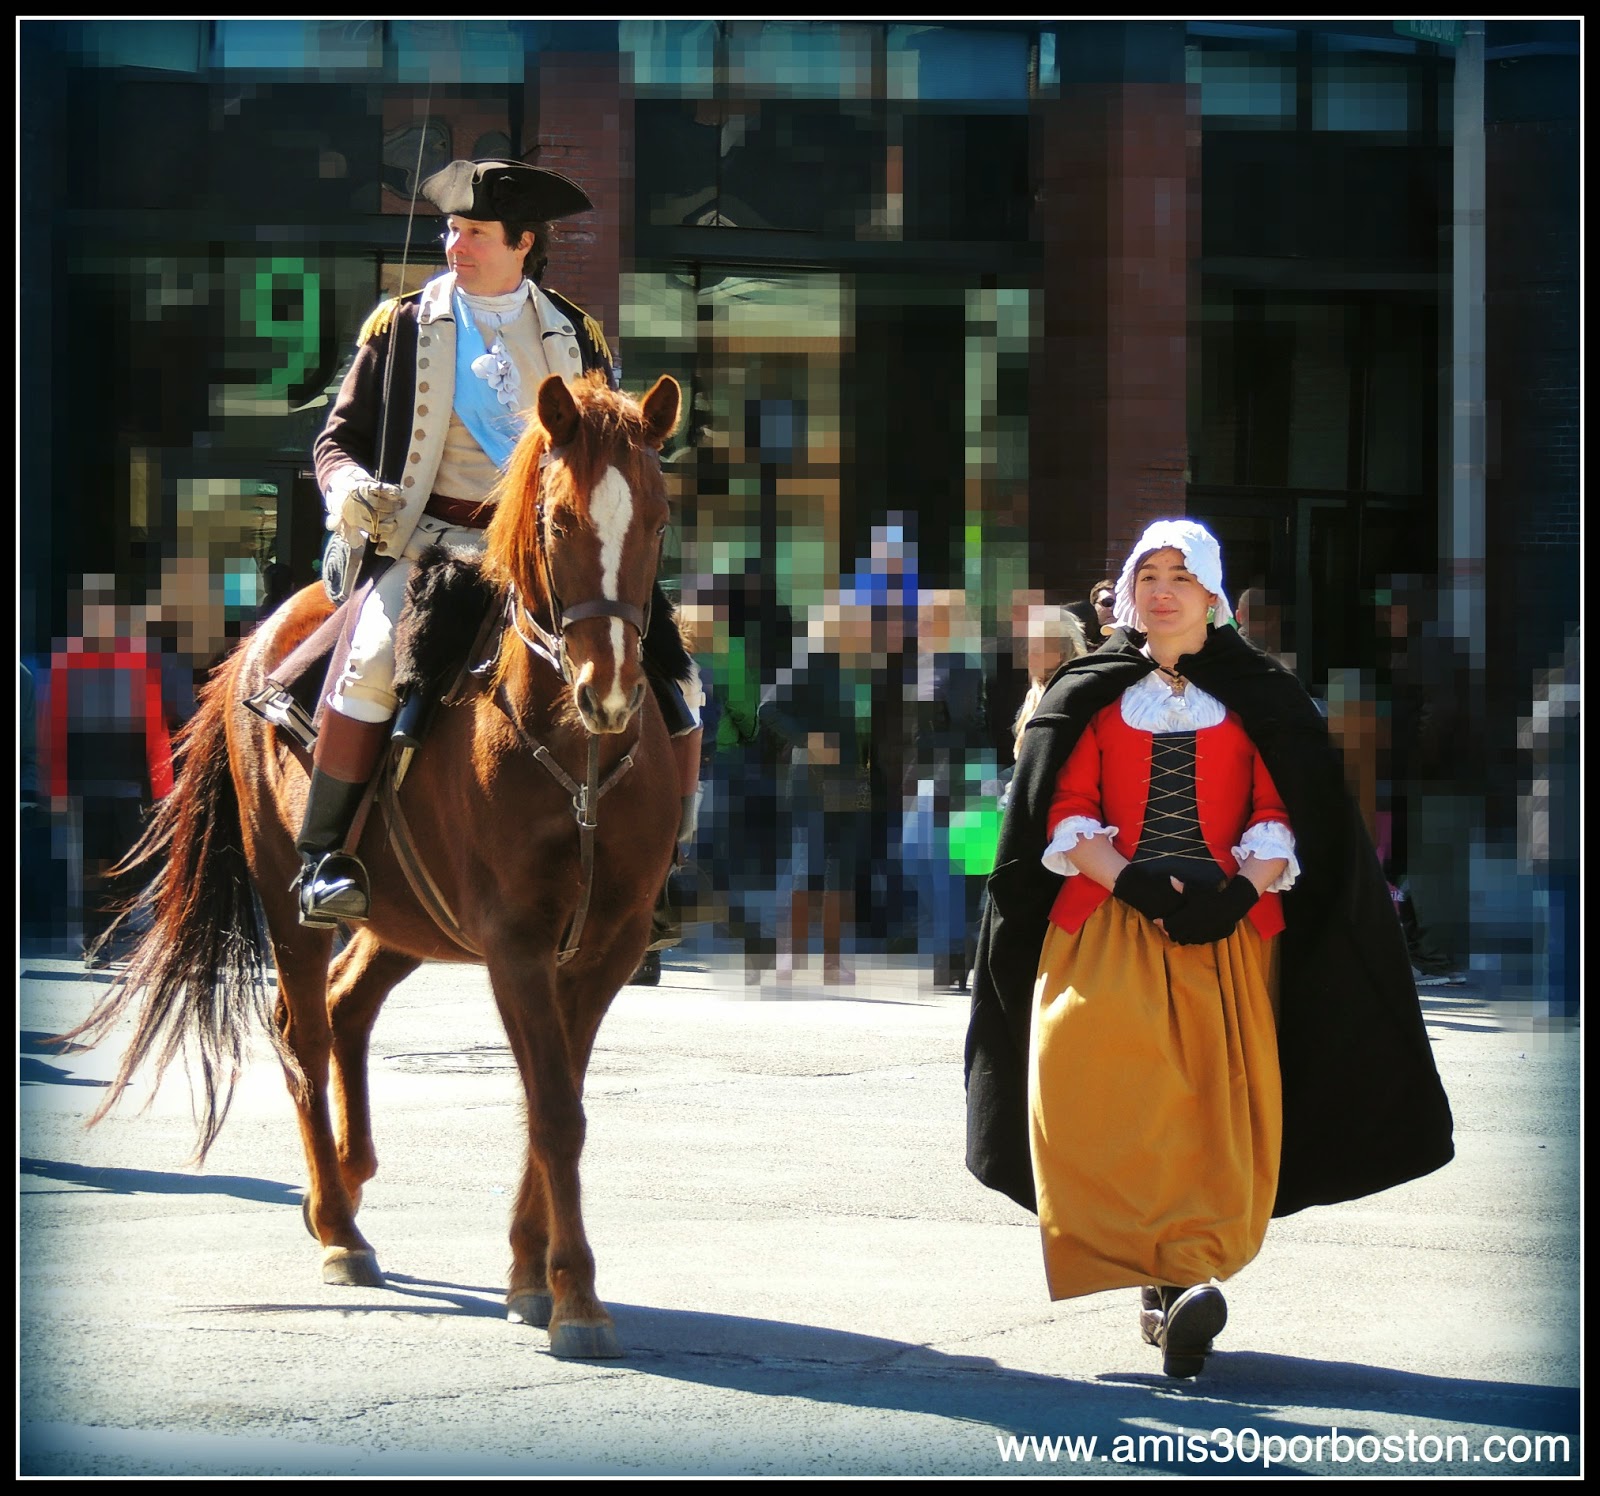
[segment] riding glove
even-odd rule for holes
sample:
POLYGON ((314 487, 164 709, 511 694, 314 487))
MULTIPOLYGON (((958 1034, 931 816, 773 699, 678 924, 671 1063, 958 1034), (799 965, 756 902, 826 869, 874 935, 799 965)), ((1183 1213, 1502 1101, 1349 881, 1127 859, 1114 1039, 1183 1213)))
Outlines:
POLYGON ((1129 863, 1118 876, 1112 889, 1113 895, 1151 920, 1161 919, 1178 909, 1183 902, 1184 895, 1174 888, 1169 875, 1153 870, 1149 864, 1129 863))
POLYGON ((340 521, 347 528, 364 532, 375 541, 381 542, 394 532, 404 500, 398 487, 364 477, 352 484, 344 495, 340 509, 340 521))
POLYGON ((1186 892, 1178 909, 1162 918, 1165 932, 1175 943, 1183 945, 1207 944, 1226 939, 1259 898, 1258 891, 1248 878, 1236 876, 1224 884, 1186 892))

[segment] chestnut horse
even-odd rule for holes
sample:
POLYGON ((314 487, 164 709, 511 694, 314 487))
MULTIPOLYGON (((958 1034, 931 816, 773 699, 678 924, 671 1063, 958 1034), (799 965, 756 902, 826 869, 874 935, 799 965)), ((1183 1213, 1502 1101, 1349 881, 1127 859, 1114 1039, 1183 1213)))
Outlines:
POLYGON ((363 1186, 377 1171, 368 1107, 367 1052, 371 1029, 387 993, 424 961, 483 961, 526 1090, 527 1156, 512 1219, 508 1318, 548 1328, 553 1353, 572 1356, 620 1355, 611 1318, 594 1293, 594 1265, 578 1202, 583 1080, 602 1016, 645 952, 654 900, 671 866, 679 803, 667 730, 643 672, 641 642, 669 511, 658 453, 678 421, 680 387, 664 375, 640 403, 609 390, 597 375, 572 384, 554 375, 540 385, 533 415, 511 461, 485 539, 484 576, 509 596, 513 626, 504 631, 489 690, 440 710, 396 797, 425 874, 457 923, 453 936, 425 909, 393 850, 387 816, 370 813, 356 849, 372 879, 372 917, 331 960, 332 932, 298 924, 295 844, 308 784, 304 753, 241 704, 331 610, 320 586, 300 591, 217 668, 181 740, 180 777, 126 864, 155 871, 140 901, 151 919, 127 966, 76 1035, 99 1041, 141 992, 134 1036, 97 1122, 148 1058, 162 1071, 190 1041, 198 1051, 204 1092, 197 1157, 202 1159, 223 1123, 251 1028, 259 1024, 276 1046, 297 1112, 309 1176, 303 1218, 322 1246, 324 1282, 375 1287, 385 1280, 356 1220, 363 1186), (278 975, 275 1002, 265 983, 258 897, 278 975), (588 782, 590 858, 571 792, 588 782))

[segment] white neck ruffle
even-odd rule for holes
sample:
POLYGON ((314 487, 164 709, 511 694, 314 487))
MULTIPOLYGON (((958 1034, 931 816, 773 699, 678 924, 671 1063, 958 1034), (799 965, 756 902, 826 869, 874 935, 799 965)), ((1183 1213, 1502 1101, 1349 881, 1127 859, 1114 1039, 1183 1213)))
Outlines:
POLYGON ((1153 671, 1125 690, 1121 698, 1120 708, 1123 721, 1133 729, 1154 733, 1190 731, 1217 726, 1225 719, 1226 709, 1220 702, 1190 681, 1181 692, 1173 690, 1166 678, 1158 671, 1153 671))
POLYGON ((503 329, 521 317, 530 305, 531 282, 525 280, 511 292, 495 296, 474 295, 458 288, 458 293, 489 344, 487 352, 472 361, 471 367, 474 374, 485 381, 495 393, 498 403, 514 411, 522 407, 520 374, 504 343, 503 329))

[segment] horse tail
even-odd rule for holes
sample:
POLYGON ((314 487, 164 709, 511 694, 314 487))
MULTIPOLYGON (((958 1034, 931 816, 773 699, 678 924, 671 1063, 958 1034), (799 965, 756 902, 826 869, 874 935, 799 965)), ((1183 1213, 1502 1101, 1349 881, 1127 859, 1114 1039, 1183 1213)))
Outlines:
POLYGON ((155 1064, 152 1099, 170 1062, 194 1041, 205 1098, 204 1111, 197 1110, 198 1139, 194 1162, 203 1161, 226 1117, 243 1063, 246 1037, 257 1019, 277 1041, 265 979, 265 937, 245 854, 239 798, 230 763, 226 722, 237 701, 240 653, 220 666, 201 692, 199 709, 177 736, 178 769, 174 788, 158 805, 140 839, 113 872, 118 875, 143 872, 149 881, 119 915, 107 938, 128 926, 140 929, 126 967, 83 1023, 61 1038, 101 1042, 139 997, 134 1033, 109 1092, 87 1125, 96 1125, 120 1099, 137 1069, 149 1059, 155 1064))

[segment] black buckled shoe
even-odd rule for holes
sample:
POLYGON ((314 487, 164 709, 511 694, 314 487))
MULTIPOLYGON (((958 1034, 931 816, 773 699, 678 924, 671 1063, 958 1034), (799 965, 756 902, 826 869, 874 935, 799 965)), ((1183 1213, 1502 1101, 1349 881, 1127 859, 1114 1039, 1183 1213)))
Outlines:
POLYGON ((299 881, 299 920, 302 925, 315 928, 336 928, 339 924, 365 921, 370 913, 370 894, 366 872, 360 861, 352 855, 336 851, 306 855, 299 881))
POLYGON ((1159 1347, 1159 1337, 1164 1318, 1162 1290, 1155 1285, 1143 1285, 1140 1291, 1139 1325, 1141 1337, 1146 1344, 1159 1347))
POLYGON ((1171 1378, 1195 1377, 1202 1371, 1216 1335, 1222 1331, 1227 1321, 1227 1306, 1221 1291, 1214 1284, 1204 1283, 1186 1289, 1166 1288, 1161 1290, 1163 1311, 1155 1342, 1163 1351, 1163 1372, 1171 1378))

